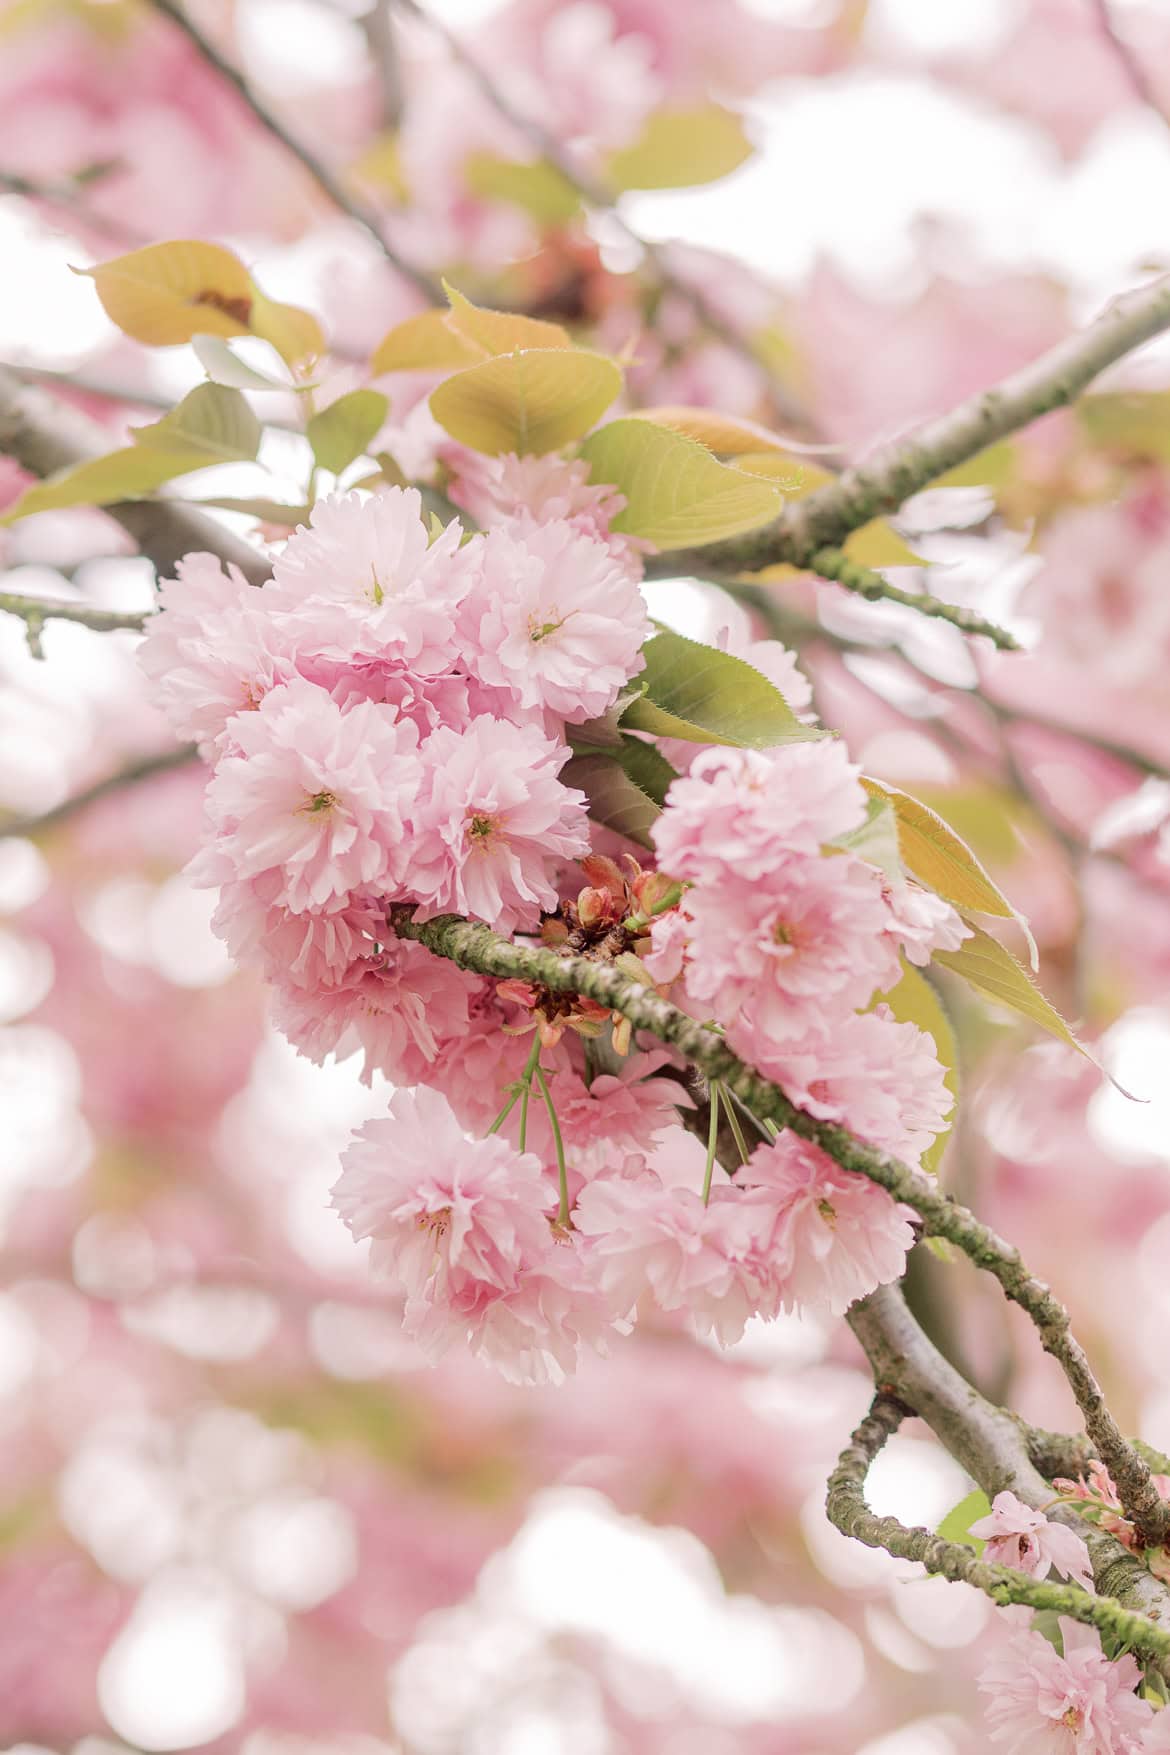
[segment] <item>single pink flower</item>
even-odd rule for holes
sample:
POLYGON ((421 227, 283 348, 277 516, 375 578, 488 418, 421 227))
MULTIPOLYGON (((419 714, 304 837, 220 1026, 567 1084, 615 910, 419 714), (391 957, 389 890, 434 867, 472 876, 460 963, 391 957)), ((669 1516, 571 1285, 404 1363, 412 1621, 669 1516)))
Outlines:
POLYGON ((449 910, 472 915, 504 932, 536 924, 541 910, 555 910, 558 900, 554 879, 557 865, 585 854, 590 844, 584 794, 563 785, 556 776, 570 754, 533 726, 518 726, 483 714, 462 733, 441 727, 423 745, 423 781, 409 853, 408 888, 424 903, 427 917, 449 910))
POLYGON ((901 946, 908 960, 917 966, 926 966, 936 950, 955 951, 972 932, 951 905, 935 894, 910 881, 886 886, 886 898, 890 911, 890 932, 901 946))
POLYGON ((688 924, 687 992, 725 1024, 735 1024, 749 1058, 762 1059, 769 1047, 803 1035, 867 1004, 875 992, 893 986, 899 975, 897 951, 885 932, 887 917, 879 872, 862 861, 846 855, 831 857, 797 855, 783 858, 754 882, 730 878, 721 883, 700 884, 685 895, 681 910, 688 924))
POLYGON ((1095 1590, 1089 1553, 1083 1538, 1062 1524, 1050 1522, 1042 1512, 1032 1510, 1008 1490, 995 1495, 990 1514, 970 1525, 970 1534, 986 1540, 985 1559, 1042 1579, 1053 1568, 1062 1576, 1076 1581, 1091 1593, 1095 1590))
POLYGON ((423 675, 447 672, 459 656, 454 616, 478 569, 481 545, 478 538, 461 547, 463 529, 454 521, 431 542, 418 490, 392 488, 366 498, 355 493, 325 498, 314 506, 309 527, 297 529, 274 564, 269 607, 286 619, 299 650, 306 655, 353 661, 394 657, 423 675))
POLYGON ((1102 1651, 1098 1631, 1062 1616, 1063 1657, 1041 1634, 1030 1629, 1013 1630, 1009 1646, 982 1671, 978 1687, 990 1697, 987 1712, 992 1740, 1007 1745, 1008 1755, 1140 1755, 1144 1731, 1150 1726, 1153 1709, 1133 1692, 1141 1679, 1138 1664, 1127 1654, 1110 1661, 1102 1651))
POLYGON ((460 624, 466 635, 469 662, 483 683, 512 695, 524 711, 545 710, 576 724, 602 715, 613 705, 628 680, 644 667, 640 648, 652 630, 636 577, 614 559, 605 545, 562 521, 538 524, 530 521, 490 532, 484 541, 482 570, 460 609, 460 624))
POLYGON ((255 712, 235 715, 226 728, 239 754, 223 758, 207 790, 207 807, 219 849, 241 880, 277 871, 281 878, 272 902, 297 912, 335 907, 360 888, 394 888, 407 865, 406 822, 414 808, 421 771, 416 751, 418 731, 408 722, 396 721, 391 710, 360 702, 345 712, 323 691, 300 679, 271 690, 255 712))
POLYGON ((866 800, 854 767, 840 743, 828 740, 784 746, 773 754, 718 748, 702 752, 686 775, 671 783, 664 810, 652 829, 660 865, 678 879, 706 883, 732 876, 745 881, 765 877, 786 854, 816 854, 822 845, 858 826, 865 818, 866 800))
POLYGON ((407 1296, 407 1327, 418 1326, 417 1312, 468 1293, 514 1291, 525 1267, 546 1257, 549 1250, 548 1189, 539 1158, 519 1152, 497 1136, 469 1140, 442 1095, 422 1087, 393 1094, 388 1118, 367 1122, 342 1156, 342 1175, 333 1189, 332 1201, 356 1239, 372 1239, 372 1271, 407 1296))
POLYGON ((908 1211, 868 1178, 842 1169, 815 1146, 788 1132, 756 1149, 742 1175, 747 1186, 766 1194, 771 1204, 775 1256, 788 1264, 776 1284, 776 1308, 820 1310, 842 1315, 856 1299, 901 1276, 913 1238, 908 1211))

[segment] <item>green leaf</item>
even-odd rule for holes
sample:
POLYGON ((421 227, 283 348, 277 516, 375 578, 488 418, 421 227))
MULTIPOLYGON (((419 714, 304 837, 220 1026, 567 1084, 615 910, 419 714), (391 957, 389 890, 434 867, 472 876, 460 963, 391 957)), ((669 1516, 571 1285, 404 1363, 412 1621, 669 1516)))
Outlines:
POLYGON ((0 517, 0 526, 9 525, 33 513, 82 505, 103 506, 126 500, 142 499, 173 478, 218 461, 210 457, 196 457, 189 451, 173 453, 149 447, 131 446, 69 468, 31 486, 0 517))
POLYGON ((1094 1058, 1073 1033, 1070 1027, 1040 991, 1029 974, 1006 947, 969 920, 972 935, 956 951, 935 951, 933 960, 957 974, 999 1004, 1024 1016, 1058 1039, 1075 1048, 1089 1059, 1094 1058))
POLYGON ((622 389, 622 374, 615 361, 596 353, 570 348, 519 349, 452 374, 430 396, 431 411, 441 426, 460 442, 488 455, 546 453, 582 437, 597 421, 622 389))
POLYGON ((686 108, 664 108, 651 113, 638 140, 610 155, 606 165, 606 179, 614 190, 690 187, 712 182, 734 171, 755 150, 745 131, 741 117, 717 103, 708 103, 686 108))
POLYGON ((309 419, 306 431, 316 462, 335 475, 340 474, 358 457, 366 453, 371 442, 385 421, 389 410, 389 398, 376 390, 361 388, 345 394, 309 419))
POLYGON ((577 787, 586 794, 590 816, 597 822, 646 847, 652 846, 650 830, 661 809, 626 770, 621 759, 607 752, 588 750, 573 755, 562 771, 560 778, 567 785, 577 787))
POLYGON ((753 666, 735 656, 664 629, 644 645, 645 669, 636 680, 644 687, 622 718, 626 728, 693 742, 768 749, 787 742, 817 739, 825 734, 800 723, 777 688, 753 666))
POLYGON ((977 1488, 969 1494, 946 1515, 938 1527, 937 1534, 945 1540, 966 1546, 974 1550, 976 1554, 982 1554, 986 1544, 984 1540, 970 1534, 970 1525, 991 1514, 991 1506, 985 1494, 977 1488))
POLYGON ((628 504, 613 522, 613 529, 651 541, 661 551, 711 543, 759 527, 779 515, 784 497, 777 486, 719 462, 704 446, 674 430, 635 416, 612 421, 588 438, 580 449, 595 483, 613 483, 624 496, 628 504))
POLYGON ((258 418, 240 390, 209 382, 199 385, 185 396, 179 404, 159 421, 131 430, 134 443, 142 449, 173 452, 189 451, 195 460, 191 467, 200 467, 213 462, 252 461, 257 457, 262 430, 258 418))
POLYGON ((568 222, 578 213, 581 203, 578 191, 546 158, 522 163, 485 151, 473 152, 464 162, 463 173, 469 191, 480 198, 501 200, 519 207, 532 216, 541 226, 556 226, 568 222))
POLYGON ((620 741, 620 749, 614 753, 629 777, 661 808, 670 785, 678 776, 677 772, 654 745, 639 738, 623 734, 620 741))
POLYGON ((161 421, 132 430, 133 445, 71 467, 31 486, 0 518, 0 524, 9 524, 35 512, 81 505, 105 506, 123 500, 141 499, 178 476, 224 462, 254 460, 262 428, 241 392, 208 382, 197 386, 161 421))
MULTIPOLYGON (((933 1039, 938 1060, 944 1069, 945 1082, 957 1104, 959 1093, 958 1047, 953 1026, 941 999, 931 982, 919 969, 903 961, 903 975, 897 985, 873 1002, 887 1004, 898 1021, 913 1023, 933 1039)), ((923 1168, 936 1175, 952 1129, 948 1125, 923 1155, 923 1168)))

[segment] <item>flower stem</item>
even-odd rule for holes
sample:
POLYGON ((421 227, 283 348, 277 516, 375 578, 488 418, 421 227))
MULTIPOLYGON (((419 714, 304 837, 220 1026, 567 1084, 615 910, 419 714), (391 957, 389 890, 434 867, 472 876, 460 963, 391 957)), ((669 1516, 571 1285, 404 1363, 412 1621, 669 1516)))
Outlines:
POLYGON ((740 1155, 741 1161, 745 1166, 748 1162, 750 1155, 739 1118, 735 1111, 734 1101, 730 1099, 730 1093, 723 1092, 723 1109, 732 1132, 740 1155))
POLYGON ((718 1136, 719 1119, 722 1088, 719 1080, 711 1080, 709 1090, 710 1116, 707 1151, 702 1192, 702 1199, 705 1206, 709 1203, 718 1136))
MULTIPOLYGON (((528 1089, 539 1058, 541 1044, 538 1033, 534 1038, 532 1049, 520 1079, 512 1087, 508 1099, 487 1130, 487 1137, 498 1131, 523 1093, 526 1097, 528 1089)), ((520 1148, 523 1149, 523 1131, 520 1148)), ((526 1110, 521 1122, 526 1118, 526 1110)))
POLYGON ((558 1119, 547 1081, 542 1068, 537 1064, 534 1069, 536 1079, 548 1113, 553 1137, 558 1169, 559 1201, 557 1224, 567 1226, 570 1222, 570 1208, 564 1145, 558 1119))

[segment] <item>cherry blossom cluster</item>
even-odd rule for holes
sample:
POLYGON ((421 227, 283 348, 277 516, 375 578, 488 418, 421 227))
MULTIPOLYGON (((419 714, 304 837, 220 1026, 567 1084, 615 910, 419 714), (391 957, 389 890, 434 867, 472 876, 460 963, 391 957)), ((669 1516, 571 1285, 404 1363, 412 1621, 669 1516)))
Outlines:
MULTIPOLYGON (((417 922, 450 912, 615 965, 724 1031, 734 1047, 815 1114, 842 1122, 870 1143, 915 1163, 943 1126, 952 1101, 929 1036, 872 1002, 900 981, 902 954, 919 963, 966 932, 949 905, 879 870, 847 845, 867 821, 867 796, 840 743, 824 738, 760 753, 664 741, 679 768, 654 831, 658 869, 644 870, 629 845, 588 818, 586 797, 564 778, 575 728, 612 712, 636 684, 649 634, 636 549, 609 527, 620 500, 573 462, 513 457, 466 466, 454 489, 485 530, 425 522, 419 493, 402 489, 323 500, 274 561, 272 581, 260 592, 204 554, 184 559, 147 634, 142 661, 178 734, 196 740, 211 764, 205 845, 192 866, 197 882, 220 889, 215 925, 236 958, 272 983, 276 1025, 310 1059, 361 1054, 365 1073, 396 1086, 386 1117, 368 1123, 347 1151, 333 1201, 356 1238, 370 1239, 372 1269, 403 1300, 405 1328, 432 1357, 460 1343, 522 1381, 558 1378, 648 1312, 732 1344, 750 1319, 806 1308, 842 1313, 855 1298, 903 1272, 911 1216, 878 1187, 792 1135, 777 1136, 713 1087, 744 1147, 739 1173, 726 1179, 679 1123, 696 1102, 686 1063, 596 1004, 519 981, 479 978, 394 933, 389 911, 408 906, 417 922)), ((808 689, 783 647, 721 635, 804 708, 808 689)))

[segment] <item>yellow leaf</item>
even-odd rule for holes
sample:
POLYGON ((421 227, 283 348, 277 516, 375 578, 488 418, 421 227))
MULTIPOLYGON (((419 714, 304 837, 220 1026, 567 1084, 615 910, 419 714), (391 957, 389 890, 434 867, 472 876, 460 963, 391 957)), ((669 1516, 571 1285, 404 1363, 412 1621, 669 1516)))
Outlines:
POLYGON ((803 458, 776 451, 763 452, 753 451, 734 456, 732 467, 761 479, 773 481, 784 494, 791 498, 800 498, 832 482, 835 478, 828 470, 803 458))
POLYGON ((508 353, 516 349, 555 349, 572 347, 572 341, 567 332, 559 325, 516 313, 496 311, 478 307, 444 280, 443 285, 451 307, 444 317, 445 324, 463 340, 476 347, 487 357, 508 353))
POLYGON ((597 421, 622 389, 622 374, 614 361, 601 354, 570 348, 522 349, 492 358, 452 374, 431 393, 430 406, 436 420, 458 441, 487 454, 549 452, 582 437, 597 421))
POLYGON ((967 921, 972 934, 956 951, 935 951, 933 960, 957 974, 999 1004, 1022 1015, 1090 1059, 1094 1058, 1074 1034, 1070 1027, 1046 998, 1020 963, 1001 943, 972 922, 967 921))
POLYGON ((922 883, 956 906, 1003 918, 1015 918, 1015 912, 973 852, 943 818, 919 800, 895 788, 863 776, 862 785, 871 796, 886 798, 892 805, 897 818, 899 847, 905 865, 922 883))
POLYGON ((786 451, 785 441, 762 426, 742 418, 725 415, 714 409, 677 405, 666 405, 639 409, 638 418, 649 420, 696 440, 713 452, 725 457, 786 451))
POLYGON ((448 325, 446 312, 433 308, 409 318, 391 328, 376 348, 369 364, 372 375, 404 370, 441 370, 454 369, 482 360, 485 356, 485 349, 461 337, 448 325))
POLYGON ((606 167, 606 179, 614 190, 690 187, 708 183, 725 176, 742 164, 754 151, 740 116, 720 105, 712 102, 685 108, 664 108, 651 113, 638 140, 610 155, 606 167))
POLYGON ((106 313, 125 334, 147 345, 173 345, 188 341, 198 332, 222 336, 248 334, 254 294, 248 271, 235 255, 222 247, 197 240, 182 240, 148 246, 79 272, 91 276, 106 313))
POLYGON ((178 345, 200 334, 224 337, 252 333, 270 342, 290 365, 324 352, 324 338, 316 318, 299 308, 269 300, 254 283, 240 259, 224 247, 197 240, 177 240, 145 247, 80 272, 92 278, 106 313, 125 334, 148 346, 178 345))
POLYGON ((351 175, 399 203, 409 201, 410 190, 403 168, 398 136, 392 132, 383 132, 371 143, 350 166, 351 175))
POLYGON ((852 560, 860 565, 875 569, 899 566, 922 566, 929 564, 916 554, 885 520, 875 520, 850 534, 843 544, 843 551, 852 560))

